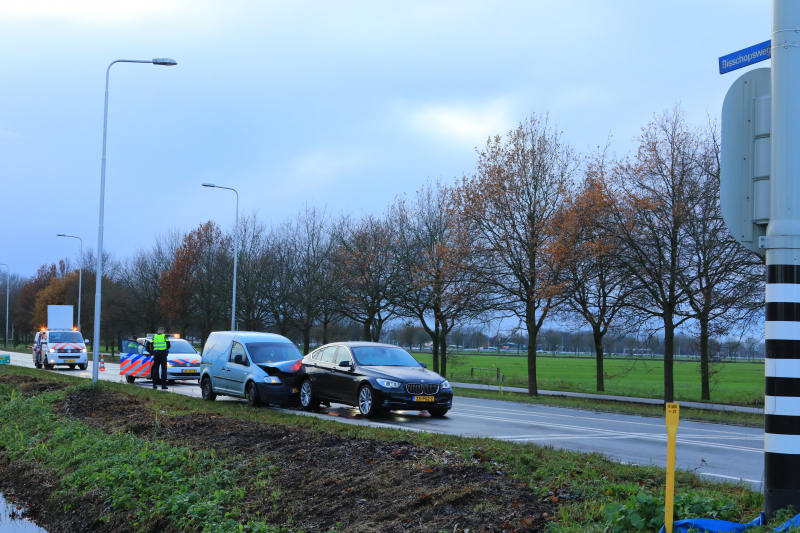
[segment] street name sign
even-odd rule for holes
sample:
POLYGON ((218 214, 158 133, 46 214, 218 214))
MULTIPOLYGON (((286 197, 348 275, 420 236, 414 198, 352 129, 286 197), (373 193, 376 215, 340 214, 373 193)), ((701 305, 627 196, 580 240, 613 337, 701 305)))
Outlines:
POLYGON ((730 54, 723 56, 719 58, 719 71, 721 75, 771 58, 771 40, 766 41, 758 44, 730 54))

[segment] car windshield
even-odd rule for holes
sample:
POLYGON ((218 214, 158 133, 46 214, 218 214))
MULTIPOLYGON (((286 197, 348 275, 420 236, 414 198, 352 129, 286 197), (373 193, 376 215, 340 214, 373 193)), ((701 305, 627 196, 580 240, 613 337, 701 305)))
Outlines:
POLYGON ((177 354, 196 354, 196 351, 191 345, 188 341, 181 339, 176 339, 168 339, 170 342, 170 346, 169 351, 170 355, 177 354))
POLYGON ((418 361, 404 350, 396 347, 378 346, 366 346, 362 347, 355 347, 352 349, 358 363, 363 366, 396 366, 417 367, 421 366, 418 361))
POLYGON ((57 332, 50 331, 48 341, 51 343, 82 343, 83 339, 80 333, 75 331, 57 332))
POLYGON ((254 342, 245 344, 252 360, 256 364, 260 364, 281 362, 302 359, 302 355, 298 348, 291 342, 254 342))

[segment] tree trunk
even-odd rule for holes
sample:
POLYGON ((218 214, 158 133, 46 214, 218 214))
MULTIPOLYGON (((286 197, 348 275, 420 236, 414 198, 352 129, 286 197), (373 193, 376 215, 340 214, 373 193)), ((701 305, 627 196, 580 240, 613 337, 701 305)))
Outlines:
POLYGON ((534 313, 529 312, 526 317, 526 325, 529 337, 527 363, 528 365, 528 380, 529 396, 538 396, 538 390, 536 368, 536 350, 538 330, 536 328, 535 317, 534 313))
POLYGON ((433 332, 428 332, 432 340, 432 351, 433 371, 439 374, 439 345, 440 327, 438 319, 435 319, 435 324, 433 332))
POLYGON ((596 384, 598 392, 604 392, 604 372, 603 334, 599 326, 593 326, 593 334, 596 357, 596 384))
POLYGON ((305 355, 309 353, 310 345, 310 332, 311 328, 312 327, 308 326, 304 328, 303 333, 303 337, 304 349, 303 354, 305 355))
POLYGON ((363 337, 364 341, 372 341, 371 322, 371 320, 365 320, 363 323, 363 337))
POLYGON ((664 397, 665 403, 670 403, 674 401, 673 357, 674 349, 674 326, 671 313, 664 321, 664 397))
POLYGON ((700 362, 701 384, 701 398, 704 400, 710 400, 709 369, 709 359, 708 346, 709 342, 708 319, 706 318, 702 318, 699 320, 700 324, 700 362))
POLYGON ((328 344, 328 329, 329 321, 325 320, 324 320, 322 324, 323 328, 322 333, 322 345, 324 345, 328 344))
POLYGON ((446 334, 442 334, 440 338, 440 343, 441 347, 440 351, 441 363, 440 368, 441 370, 440 375, 446 378, 447 362, 446 356, 447 348, 447 342, 446 338, 447 338, 446 334))

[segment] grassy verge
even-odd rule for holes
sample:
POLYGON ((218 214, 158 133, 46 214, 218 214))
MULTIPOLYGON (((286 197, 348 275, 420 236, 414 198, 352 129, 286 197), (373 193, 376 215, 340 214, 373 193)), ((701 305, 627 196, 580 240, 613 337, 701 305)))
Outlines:
MULTIPOLYGON (((55 417, 50 404, 64 399, 65 391, 54 391, 28 398, 9 392, 0 410, 0 419, 16 421, 0 425, 0 444, 12 461, 33 461, 56 472, 62 484, 52 497, 63 502, 74 502, 74 496, 100 489, 112 509, 126 513, 134 528, 144 530, 160 529, 157 524, 164 519, 180 530, 274 532, 280 530, 256 519, 240 524, 234 511, 244 502, 245 492, 237 481, 251 468, 268 469, 270 465, 235 464, 216 456, 213 451, 198 451, 188 447, 176 446, 157 440, 144 439, 130 434, 108 434, 77 421, 55 417)), ((70 503, 64 503, 64 511, 70 509, 70 503)), ((81 387, 93 387, 84 382, 81 387)))
MULTIPOLYGON (((652 405, 619 401, 576 398, 557 396, 544 396, 532 397, 525 394, 510 392, 489 391, 454 387, 454 395, 463 397, 505 401, 553 407, 558 407, 619 414, 664 418, 664 407, 659 405, 652 405)), ((752 427, 764 427, 764 418, 763 414, 722 411, 681 407, 681 419, 703 422, 716 423, 752 427)))
MULTIPOLYGON (((537 357, 537 379, 539 389, 651 398, 663 398, 663 361, 642 358, 606 359, 604 363, 605 378, 604 382, 605 392, 598 393, 596 389, 596 361, 592 358, 550 357, 537 357)), ((711 384, 711 402, 762 407, 764 400, 764 360, 757 362, 727 362, 714 364, 715 374, 711 384)), ((504 355, 485 355, 472 354, 448 356, 447 378, 457 382, 464 380, 497 385, 496 369, 505 377, 504 386, 527 387, 527 358, 504 355), (472 371, 475 367, 474 381, 472 371)), ((675 360, 674 379, 675 397, 676 401, 702 401, 699 362, 687 360, 675 360)), ((415 357, 432 368, 431 354, 414 352, 415 357)))
MULTIPOLYGON (((411 441, 416 446, 449 454, 509 477, 514 483, 529 487, 538 498, 559 503, 548 530, 568 533, 609 531, 657 531, 663 518, 663 493, 666 473, 661 467, 625 465, 610 460, 602 455, 559 450, 546 446, 426 433, 410 433, 390 428, 347 425, 328 420, 263 409, 253 409, 236 402, 204 402, 198 399, 102 381, 97 387, 143 400, 160 416, 168 417, 196 413, 206 413, 283 427, 317 431, 333 435, 388 442, 411 441)), ((11 455, 41 460, 62 473, 62 479, 77 491, 101 484, 114 505, 125 505, 125 494, 136 494, 145 483, 166 478, 172 489, 152 494, 142 487, 152 504, 147 510, 138 505, 132 515, 143 527, 168 518, 174 524, 182 524, 178 530, 191 530, 200 514, 220 529, 203 528, 202 531, 226 531, 228 520, 243 523, 235 513, 239 496, 235 491, 227 496, 215 495, 209 481, 186 471, 184 463, 173 458, 189 456, 206 464, 214 474, 213 484, 221 490, 229 486, 224 473, 238 468, 232 457, 221 458, 176 445, 168 446, 153 440, 90 430, 78 423, 55 418, 47 406, 59 397, 53 392, 25 401, 6 390, 0 429, 1 443, 11 455), (158 459, 151 470, 138 458, 141 450, 150 450, 158 459), (79 447, 92 451, 76 458, 79 447), (95 461, 91 454, 104 456, 104 461, 95 461), (142 467, 150 478, 139 473, 142 467), (180 496, 171 497, 173 490, 180 496)), ((688 471, 676 472, 677 518, 716 516, 739 522, 750 521, 763 507, 763 496, 745 484, 708 481, 688 471)), ((78 378, 13 366, 12 374, 75 384, 87 382, 78 378)), ((252 477, 269 471, 270 464, 244 466, 252 477)), ((253 527, 271 527, 257 521, 251 517, 253 527)), ((487 499, 479 505, 496 505, 487 499)))

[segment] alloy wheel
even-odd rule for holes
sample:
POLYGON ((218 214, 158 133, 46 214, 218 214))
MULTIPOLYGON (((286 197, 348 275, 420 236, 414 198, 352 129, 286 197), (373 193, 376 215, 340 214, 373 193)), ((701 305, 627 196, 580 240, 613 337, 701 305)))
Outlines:
POLYGON ((359 409, 362 414, 366 415, 371 413, 373 401, 372 391, 368 386, 364 386, 361 390, 359 397, 359 409))
POLYGON ((312 390, 310 381, 306 381, 301 385, 300 395, 300 399, 302 407, 308 407, 311 403, 313 391, 312 390))

